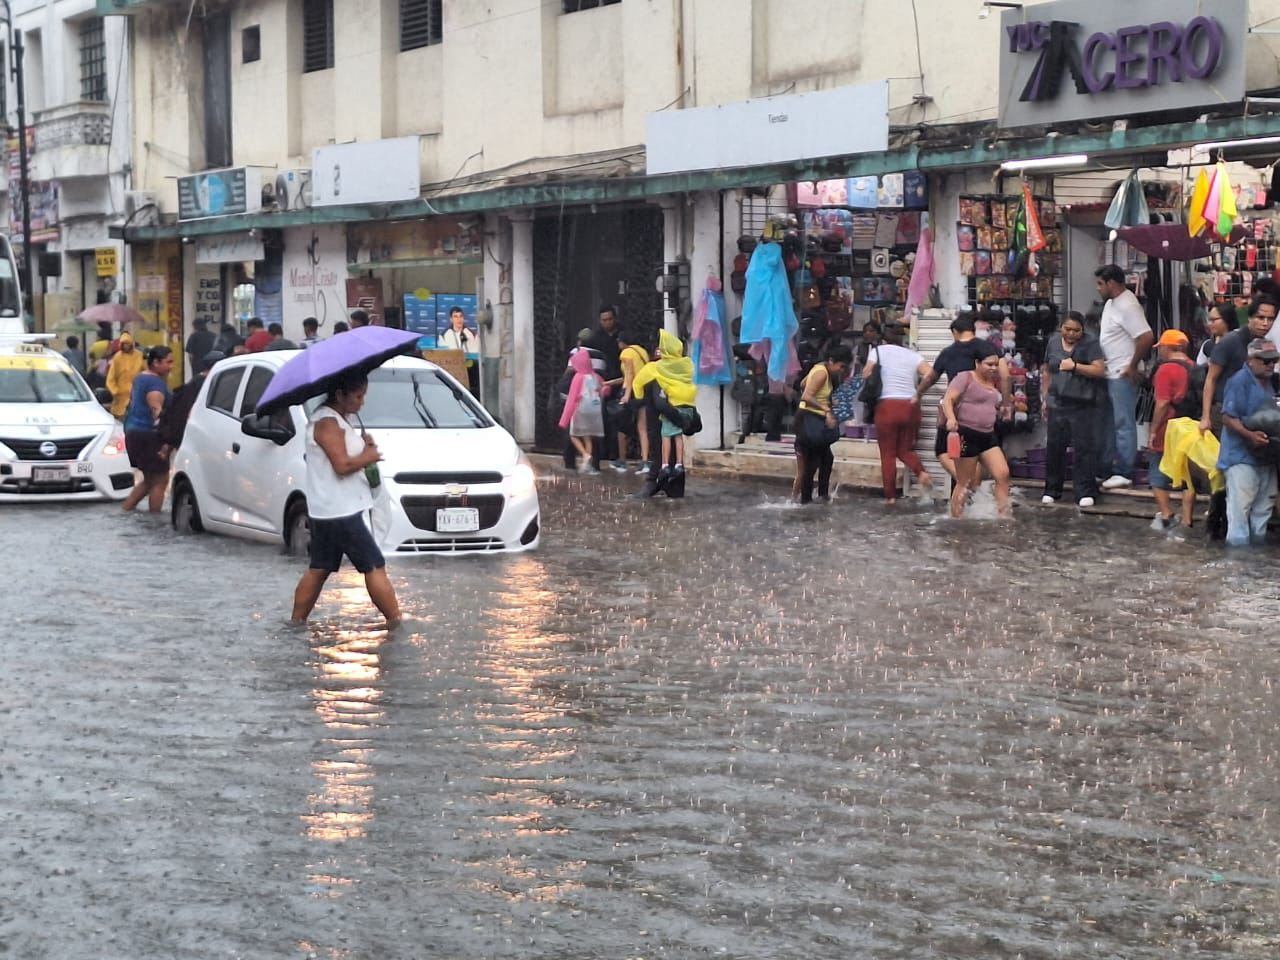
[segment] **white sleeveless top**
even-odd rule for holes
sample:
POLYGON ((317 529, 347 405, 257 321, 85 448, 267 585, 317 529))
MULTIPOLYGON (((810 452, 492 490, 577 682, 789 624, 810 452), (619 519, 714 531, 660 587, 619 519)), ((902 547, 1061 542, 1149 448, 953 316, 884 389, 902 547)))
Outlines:
POLYGON ((363 451, 364 443, 360 433, 342 416, 327 405, 321 405, 310 417, 306 430, 306 489, 308 513, 314 519, 331 519, 350 516, 372 508, 372 493, 363 470, 341 477, 335 471, 325 451, 316 443, 314 434, 315 426, 320 420, 331 418, 337 421, 343 432, 348 456, 354 457, 363 451))

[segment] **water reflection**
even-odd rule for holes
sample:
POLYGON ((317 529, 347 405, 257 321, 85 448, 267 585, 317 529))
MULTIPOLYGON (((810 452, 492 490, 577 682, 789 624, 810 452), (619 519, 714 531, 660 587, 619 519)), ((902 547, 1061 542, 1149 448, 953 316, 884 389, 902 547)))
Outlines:
POLYGON ((311 769, 319 788, 307 797, 306 812, 300 816, 308 839, 322 846, 308 868, 307 886, 313 897, 337 899, 350 892, 356 882, 353 876, 367 865, 367 856, 355 842, 365 840, 374 817, 375 780, 373 734, 384 722, 381 654, 386 631, 348 626, 370 617, 362 579, 352 570, 332 579, 339 608, 336 618, 313 623, 309 658, 318 683, 310 691, 314 711, 330 734, 317 742, 320 753, 311 759, 311 769))

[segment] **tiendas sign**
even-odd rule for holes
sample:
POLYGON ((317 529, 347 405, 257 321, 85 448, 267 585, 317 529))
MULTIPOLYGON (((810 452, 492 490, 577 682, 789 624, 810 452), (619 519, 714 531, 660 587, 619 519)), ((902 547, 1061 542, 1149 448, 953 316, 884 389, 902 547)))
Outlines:
POLYGON ((1246 0, 1216 0, 1211 16, 1200 12, 1199 0, 1142 0, 1106 8, 1092 0, 1065 0, 1007 12, 1002 17, 1002 46, 1000 64, 1000 121, 1003 127, 1127 115, 1238 100, 1244 96, 1244 39, 1246 35, 1246 0))

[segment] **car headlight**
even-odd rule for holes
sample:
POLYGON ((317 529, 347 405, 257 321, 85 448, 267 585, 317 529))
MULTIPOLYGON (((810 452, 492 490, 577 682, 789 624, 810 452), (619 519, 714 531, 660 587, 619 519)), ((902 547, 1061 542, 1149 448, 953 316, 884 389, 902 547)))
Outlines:
POLYGON ((534 493, 536 488, 536 474, 525 456, 522 453, 510 476, 510 482, 509 497, 525 497, 534 493))
POLYGON ((103 454, 109 456, 123 455, 126 451, 125 436, 123 430, 117 426, 113 431, 103 448, 103 454))

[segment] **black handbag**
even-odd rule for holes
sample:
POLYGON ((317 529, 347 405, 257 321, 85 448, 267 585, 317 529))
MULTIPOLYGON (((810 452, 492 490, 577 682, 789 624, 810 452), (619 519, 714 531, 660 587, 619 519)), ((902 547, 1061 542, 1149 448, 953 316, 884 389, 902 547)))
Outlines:
POLYGON ((830 446, 840 439, 840 427, 830 427, 826 425, 824 416, 807 411, 801 411, 800 435, 803 445, 813 447, 830 446))
POLYGON ((876 363, 869 375, 865 377, 857 399, 864 404, 866 412, 865 420, 873 420, 875 406, 880 400, 883 387, 883 383, 878 344, 875 348, 876 363))

